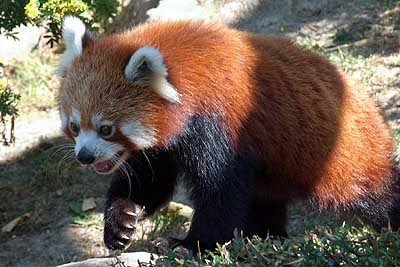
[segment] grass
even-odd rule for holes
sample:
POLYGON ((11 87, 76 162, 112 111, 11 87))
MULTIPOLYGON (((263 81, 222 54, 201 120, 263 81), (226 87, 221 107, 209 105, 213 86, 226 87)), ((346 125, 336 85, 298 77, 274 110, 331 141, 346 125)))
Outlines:
POLYGON ((336 33, 332 38, 334 43, 339 44, 344 44, 346 43, 358 41, 364 38, 365 38, 366 33, 372 29, 372 22, 371 22, 366 19, 360 20, 362 19, 352 22, 348 27, 340 29, 336 32, 336 33))
POLYGON ((324 47, 317 42, 316 42, 310 37, 298 37, 296 40, 298 44, 314 51, 324 56, 343 70, 347 72, 351 72, 356 69, 358 69, 360 65, 364 64, 367 59, 361 55, 353 55, 348 49, 337 47, 333 47, 333 49, 329 49, 324 47))
POLYGON ((182 256, 172 251, 167 253, 166 257, 157 262, 157 266, 185 267, 200 266, 224 266, 228 267, 251 266, 352 266, 400 266, 400 255, 398 252, 400 248, 400 238, 399 233, 395 232, 387 231, 381 234, 374 233, 367 229, 352 227, 345 224, 341 226, 333 228, 321 226, 312 231, 308 231, 302 236, 290 239, 280 239, 268 238, 264 240, 257 237, 247 238, 236 232, 235 237, 232 241, 223 245, 219 245, 215 251, 209 251, 199 256, 195 257, 190 253, 182 256))
POLYGON ((394 136, 398 143, 400 144, 400 130, 397 130, 394 132, 394 136))
MULTIPOLYGON (((68 168, 63 168, 63 172, 59 173, 59 163, 63 155, 59 154, 53 155, 50 160, 49 157, 56 147, 63 141, 55 139, 54 143, 48 143, 36 148, 24 155, 24 158, 20 159, 12 165, 0 165, 0 179, 2 182, 0 189, 0 193, 2 197, 0 204, 0 210, 8 211, 0 216, 1 222, 8 222, 22 214, 28 212, 32 214, 31 218, 17 227, 12 233, 14 235, 18 235, 43 229, 48 227, 62 217, 75 215, 68 208, 68 203, 72 203, 75 201, 80 201, 89 196, 99 196, 101 191, 106 192, 107 180, 99 181, 97 177, 89 171, 80 169, 75 166, 68 168), (62 193, 57 195, 57 191, 62 193)), ((1 233, 0 240, 9 238, 11 234, 1 233)))
POLYGON ((32 107, 44 110, 54 107, 56 103, 55 100, 56 91, 59 85, 59 80, 56 73, 56 62, 57 58, 52 51, 47 48, 42 48, 29 54, 23 54, 8 65, 8 78, 11 85, 21 96, 20 110, 27 113, 32 107))

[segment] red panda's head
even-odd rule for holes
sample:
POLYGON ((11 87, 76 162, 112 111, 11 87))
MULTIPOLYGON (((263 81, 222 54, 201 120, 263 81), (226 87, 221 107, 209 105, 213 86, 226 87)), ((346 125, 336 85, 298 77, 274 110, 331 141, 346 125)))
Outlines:
POLYGON ((84 24, 77 18, 68 17, 64 19, 63 30, 63 36, 66 47, 66 51, 60 62, 60 73, 63 78, 59 96, 62 129, 75 143, 75 151, 78 161, 84 164, 91 164, 98 173, 109 173, 117 169, 123 160, 127 158, 131 152, 156 146, 163 142, 159 140, 165 135, 165 121, 172 119, 167 117, 165 111, 180 102, 180 95, 168 79, 168 71, 162 54, 157 48, 126 39, 124 35, 109 36, 98 39, 93 38, 86 30, 84 24))

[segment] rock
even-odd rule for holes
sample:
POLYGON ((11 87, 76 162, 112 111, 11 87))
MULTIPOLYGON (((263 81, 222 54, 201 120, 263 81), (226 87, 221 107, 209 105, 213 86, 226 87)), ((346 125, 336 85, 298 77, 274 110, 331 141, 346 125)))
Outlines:
POLYGON ((26 26, 21 26, 13 30, 13 31, 18 33, 15 35, 19 40, 15 40, 10 37, 7 38, 4 34, 0 34, 0 62, 5 62, 16 56, 20 56, 20 54, 25 52, 29 52, 35 47, 39 44, 40 39, 42 35, 42 30, 38 27, 30 25, 26 26))
POLYGON ((168 20, 196 19, 205 19, 209 18, 209 13, 207 9, 199 4, 196 0, 187 0, 183 1, 179 0, 162 0, 157 8, 150 9, 147 13, 149 17, 149 21, 168 20))
POLYGON ((159 0, 134 0, 132 1, 123 1, 127 3, 123 7, 121 14, 116 17, 110 25, 106 25, 106 32, 118 32, 123 31, 141 23, 145 22, 149 17, 147 11, 155 7, 159 4, 159 0))
POLYGON ((92 197, 90 198, 84 199, 82 205, 82 209, 80 210, 84 211, 88 211, 94 209, 96 207, 96 203, 94 198, 92 197))
POLYGON ((57 189, 59 190, 56 190, 56 196, 60 197, 61 195, 62 197, 63 191, 61 189, 57 189))
POLYGON ((193 210, 190 206, 172 201, 169 204, 167 209, 170 211, 177 211, 179 215, 183 216, 189 219, 191 219, 192 216, 194 211, 193 210))
POLYGON ((158 257, 158 256, 150 253, 144 252, 133 252, 131 253, 123 253, 119 256, 117 256, 106 258, 96 258, 90 259, 83 261, 74 263, 70 263, 57 266, 58 267, 100 267, 121 266, 138 267, 143 266, 143 263, 149 264, 153 264, 158 257))

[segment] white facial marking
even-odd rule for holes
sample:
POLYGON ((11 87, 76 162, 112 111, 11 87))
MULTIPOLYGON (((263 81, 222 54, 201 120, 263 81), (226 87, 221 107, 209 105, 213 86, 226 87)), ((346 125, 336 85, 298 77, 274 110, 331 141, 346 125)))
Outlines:
POLYGON ((156 142, 156 134, 154 129, 146 128, 140 121, 136 120, 129 120, 131 121, 127 121, 122 124, 121 129, 122 133, 138 146, 141 149, 148 148, 154 146, 156 142))
POLYGON ((119 152, 123 150, 122 145, 115 143, 107 141, 98 136, 95 130, 87 130, 83 129, 75 139, 76 144, 75 147, 75 154, 78 155, 79 151, 84 147, 94 154, 95 158, 95 163, 100 161, 109 159, 116 155, 119 152))
POLYGON ((61 128, 64 132, 67 127, 67 123, 68 119, 66 114, 61 108, 60 112, 61 124, 61 128))
POLYGON ((73 107, 71 112, 70 121, 76 123, 76 124, 80 125, 80 121, 81 115, 79 110, 73 107))
POLYGON ((94 114, 91 119, 92 125, 95 127, 93 128, 98 128, 100 125, 102 117, 102 114, 100 113, 94 113, 94 114))
POLYGON ((126 78, 130 80, 134 80, 138 77, 147 81, 149 78, 153 86, 153 87, 160 96, 172 102, 180 103, 180 95, 177 91, 172 84, 169 83, 167 79, 168 73, 167 68, 163 62, 163 57, 159 50, 153 47, 149 46, 144 46, 136 51, 131 57, 125 69, 125 74, 126 78), (143 75, 139 75, 139 67, 145 61, 150 69, 150 73, 145 73, 152 77, 143 77, 143 75))
POLYGON ((59 67, 59 74, 64 75, 67 68, 68 68, 75 57, 81 54, 82 50, 82 39, 85 33, 86 29, 85 25, 83 23, 80 19, 75 17, 68 16, 64 18, 62 34, 66 48, 65 52, 61 59, 59 67))

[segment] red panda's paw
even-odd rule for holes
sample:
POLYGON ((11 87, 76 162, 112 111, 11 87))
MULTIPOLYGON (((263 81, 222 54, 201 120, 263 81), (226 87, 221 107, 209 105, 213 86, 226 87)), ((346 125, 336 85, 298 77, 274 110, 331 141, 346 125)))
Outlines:
POLYGON ((104 216, 105 225, 104 228, 104 240, 105 244, 109 249, 114 250, 119 250, 123 251, 127 249, 130 245, 133 239, 133 234, 135 230, 137 221, 140 216, 141 211, 140 207, 130 200, 122 199, 118 199, 113 202, 110 206, 106 208, 104 216))

